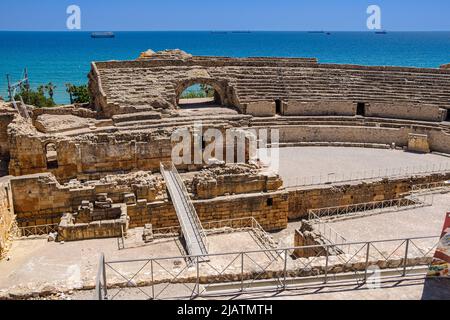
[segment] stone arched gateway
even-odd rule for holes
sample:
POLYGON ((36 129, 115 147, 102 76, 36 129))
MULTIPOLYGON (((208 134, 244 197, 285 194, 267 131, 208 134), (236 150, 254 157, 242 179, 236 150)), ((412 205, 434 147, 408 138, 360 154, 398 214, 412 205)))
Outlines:
POLYGON ((229 85, 227 81, 208 78, 197 77, 199 78, 192 78, 178 82, 175 87, 175 101, 173 101, 174 105, 178 106, 180 98, 182 94, 185 90, 191 86, 198 84, 208 85, 212 87, 215 91, 214 100, 217 104, 221 105, 235 109, 239 111, 240 109, 237 103, 233 88, 229 85))

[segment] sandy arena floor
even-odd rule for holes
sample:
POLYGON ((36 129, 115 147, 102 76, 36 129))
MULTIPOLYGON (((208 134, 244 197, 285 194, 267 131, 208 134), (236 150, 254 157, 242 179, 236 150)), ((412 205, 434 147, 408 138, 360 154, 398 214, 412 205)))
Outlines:
POLYGON ((307 182, 311 182, 311 177, 315 177, 315 182, 319 181, 317 177, 322 176, 322 182, 329 176, 331 180, 335 177, 339 179, 344 175, 347 177, 361 175, 364 173, 368 175, 380 173, 383 174, 388 170, 403 168, 408 168, 408 170, 417 170, 435 167, 436 169, 443 168, 450 170, 450 158, 435 154, 418 154, 397 150, 349 147, 288 147, 279 149, 279 165, 272 165, 271 168, 279 172, 284 181, 285 186, 292 186, 307 182))
MULTIPOLYGON (((178 240, 170 239, 137 247, 118 250, 117 239, 97 239, 63 243, 47 242, 46 238, 15 240, 9 253, 9 262, 5 259, 0 262, 0 297, 2 291, 15 292, 20 293, 41 290, 46 287, 65 289, 79 288, 85 286, 93 285, 98 268, 99 255, 102 251, 108 261, 116 260, 164 257, 178 257, 184 255, 178 240)), ((228 234, 208 235, 209 253, 217 253, 254 250, 261 250, 260 244, 256 242, 249 232, 237 232, 228 234)), ((170 259, 160 263, 171 272, 179 272, 187 265, 183 259, 170 259)), ((140 268, 140 264, 116 265, 121 272, 133 274, 140 268)), ((230 256, 219 257, 214 258, 213 264, 219 267, 229 262, 230 256)), ((264 254, 253 255, 254 259, 263 263, 268 259, 264 254)), ((121 276, 109 270, 110 279, 120 280, 121 276)), ((160 276, 170 276, 160 267, 160 276)), ((145 276, 148 270, 144 270, 143 275, 145 276)))
POLYGON ((394 212, 390 212, 352 219, 342 221, 330 222, 329 225, 348 240, 352 242, 365 241, 368 239, 374 240, 397 239, 411 237, 416 237, 437 236, 441 234, 446 212, 450 212, 450 193, 445 194, 438 194, 434 195, 433 205, 407 210, 394 212))

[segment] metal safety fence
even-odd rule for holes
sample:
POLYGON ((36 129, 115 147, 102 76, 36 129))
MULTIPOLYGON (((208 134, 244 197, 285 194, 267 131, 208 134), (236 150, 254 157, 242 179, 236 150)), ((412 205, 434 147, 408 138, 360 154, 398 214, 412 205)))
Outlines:
MULTIPOLYGON (((202 222, 202 224, 204 231, 207 236, 218 233, 231 232, 248 231, 252 231, 259 237, 262 242, 271 246, 275 244, 272 238, 262 227, 254 217, 244 217, 240 218, 235 218, 212 221, 202 222)), ((155 238, 160 238, 177 236, 181 235, 181 226, 172 226, 174 227, 158 228, 152 230, 155 238)))
POLYGON ((412 192, 429 193, 446 192, 450 192, 450 180, 448 181, 440 181, 432 182, 421 184, 417 184, 412 186, 412 192))
POLYGON ((19 227, 20 235, 20 236, 25 237, 44 235, 47 235, 51 233, 58 233, 58 223, 53 224, 37 225, 31 226, 27 226, 19 227))
POLYGON ((383 270, 398 277, 405 277, 409 275, 422 275, 430 263, 439 240, 438 236, 399 239, 308 246, 263 250, 210 254, 205 262, 201 256, 190 256, 198 262, 193 264, 183 263, 185 256, 127 260, 116 260, 106 261, 101 259, 96 283, 95 298, 112 300, 119 299, 192 299, 214 295, 254 293, 264 291, 276 291, 304 287, 306 283, 327 283, 343 277, 351 278, 360 283, 365 283, 371 276, 374 269, 383 270), (346 252, 341 254, 331 254, 334 252, 346 252), (269 259, 275 255, 278 259, 269 259))
MULTIPOLYGON (((276 247, 277 245, 272 236, 268 232, 267 233, 254 217, 243 217, 241 218, 235 218, 212 221, 202 222, 202 225, 206 236, 211 236, 217 234, 241 232, 248 232, 249 234, 262 248, 269 249, 276 247)), ((178 237, 182 237, 182 231, 180 225, 176 226, 152 229, 153 239, 164 239, 178 237)), ((118 238, 118 246, 119 250, 125 249, 127 246, 126 236, 122 232, 122 236, 118 238)))
POLYGON ((314 221, 338 217, 355 214, 359 216, 368 215, 414 209, 419 207, 432 206, 434 199, 433 195, 414 195, 408 197, 385 200, 368 202, 341 206, 328 207, 308 210, 308 219, 314 221))
POLYGON ((340 172, 313 176, 311 176, 284 178, 285 185, 289 187, 295 187, 319 185, 366 180, 379 179, 405 178, 417 175, 444 174, 450 173, 450 162, 444 162, 446 163, 435 164, 431 164, 424 166, 415 166, 395 168, 380 168, 378 169, 339 173, 340 172))

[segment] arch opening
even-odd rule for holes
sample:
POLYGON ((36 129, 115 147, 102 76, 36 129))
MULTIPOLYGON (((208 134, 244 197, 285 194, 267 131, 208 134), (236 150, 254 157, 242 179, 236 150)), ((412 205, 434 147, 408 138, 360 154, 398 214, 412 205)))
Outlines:
POLYGON ((177 100, 178 106, 183 109, 204 108, 208 107, 221 106, 223 105, 223 100, 220 94, 216 88, 210 84, 202 83, 193 83, 185 88, 180 94, 177 100))
POLYGON ((58 168, 57 152, 55 143, 48 143, 45 147, 46 157, 47 169, 54 169, 58 168))

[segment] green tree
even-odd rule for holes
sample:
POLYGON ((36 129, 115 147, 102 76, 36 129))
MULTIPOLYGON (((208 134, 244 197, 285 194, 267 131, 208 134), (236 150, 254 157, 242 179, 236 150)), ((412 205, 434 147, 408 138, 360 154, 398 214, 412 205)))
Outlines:
POLYGON ((71 103, 90 103, 91 99, 89 93, 87 85, 84 85, 76 86, 72 84, 68 83, 66 85, 66 91, 69 95, 71 103))
POLYGON ((50 98, 51 99, 53 100, 54 92, 54 91, 56 88, 56 86, 51 82, 50 82, 44 87, 46 91, 47 91, 50 98))
POLYGON ((200 87, 203 92, 204 92, 206 97, 214 97, 214 91, 215 91, 213 87, 209 85, 205 84, 200 84, 200 87))
POLYGON ((51 107, 55 106, 53 99, 45 96, 44 86, 40 85, 35 92, 33 89, 32 89, 25 85, 22 85, 19 90, 19 93, 13 98, 16 100, 20 100, 20 96, 22 98, 25 104, 32 105, 38 107, 51 107))

